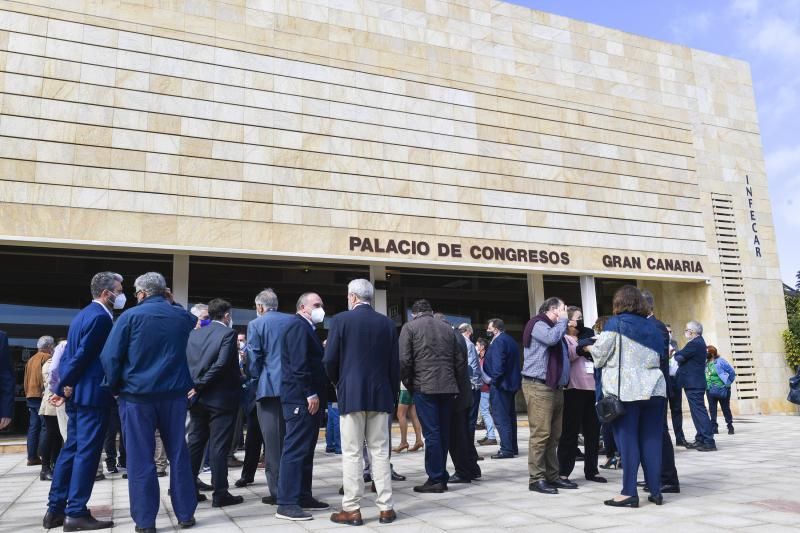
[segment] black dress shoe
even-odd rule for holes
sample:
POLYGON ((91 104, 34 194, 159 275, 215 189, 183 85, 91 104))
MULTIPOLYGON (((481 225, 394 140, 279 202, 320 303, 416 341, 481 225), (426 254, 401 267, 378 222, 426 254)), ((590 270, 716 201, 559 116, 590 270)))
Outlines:
MULTIPOLYGON (((207 501, 208 497, 204 494, 197 492, 196 497, 198 503, 207 501)), ((168 493, 167 491, 168 496, 171 496, 171 489, 168 489, 168 493)))
POLYGON ((483 461, 485 458, 482 456, 478 456, 476 460, 477 461, 483 461))
POLYGON ((682 446, 686 447, 688 443, 686 443, 688 442, 684 439, 680 440, 676 440, 675 446, 682 446))
POLYGON ((596 474, 591 476, 585 476, 586 480, 595 482, 600 483, 607 483, 607 478, 603 477, 596 474))
POLYGON ((563 478, 559 478, 554 481, 548 481, 547 483, 551 486, 555 488, 568 489, 578 489, 578 484, 568 479, 563 478))
POLYGON ((688 449, 694 449, 703 446, 703 444, 699 442, 695 441, 696 442, 688 443, 684 444, 684 447, 688 449))
POLYGON ((662 485, 661 489, 661 493, 680 493, 680 486, 678 485, 662 485))
POLYGON ((274 496, 266 496, 261 498, 261 500, 263 504, 272 505, 277 505, 277 498, 274 496))
POLYGON ((106 529, 113 527, 113 521, 103 521, 97 520, 90 514, 82 517, 65 517, 64 521, 63 530, 65 532, 84 531, 106 529))
POLYGON ((543 480, 539 480, 529 484, 529 490, 545 494, 558 494, 558 490, 543 480))
POLYGON ((102 473, 100 473, 95 476, 95 481, 101 481, 106 479, 106 476, 102 473))
POLYGON ((56 528, 62 526, 64 522, 65 516, 64 514, 57 514, 49 512, 46 512, 42 524, 44 529, 49 529, 56 528))
POLYGON ((694 448, 698 451, 703 452, 707 452, 718 451, 717 447, 714 445, 703 445, 696 448, 694 448))
POLYGON ((240 478, 235 483, 236 488, 241 488, 253 483, 254 483, 254 479, 250 479, 240 478))
POLYGON ((145 527, 139 528, 141 527, 135 527, 135 532, 138 533, 156 533, 156 528, 154 527, 145 527))
POLYGON ((40 473, 40 480, 43 481, 51 481, 53 478, 53 474, 51 469, 47 468, 43 468, 40 473))
POLYGON ((392 481, 406 481, 406 476, 401 475, 395 472, 393 468, 391 468, 391 477, 392 481))
POLYGON ((212 507, 222 507, 239 504, 243 503, 244 499, 243 496, 235 496, 229 493, 226 493, 221 496, 213 498, 212 503, 212 507))
POLYGON ((442 483, 432 483, 426 482, 425 484, 413 487, 414 492, 421 493, 442 493, 448 491, 447 485, 442 483))
MULTIPOLYGON (((196 478, 196 486, 199 491, 207 492, 213 490, 213 486, 204 482, 198 478, 196 478)), ((252 483, 253 481, 254 480, 249 481, 252 483)))
POLYGON ((498 453, 491 456, 492 459, 510 459, 514 457, 514 455, 513 454, 503 453, 498 453))
POLYGON ((184 521, 180 521, 179 524, 179 528, 184 529, 188 529, 192 527, 196 524, 196 521, 194 517, 192 517, 189 519, 184 521))
POLYGON ((465 478, 457 474, 455 474, 449 478, 448 483, 457 484, 467 484, 471 483, 471 479, 467 478, 465 478))
POLYGON ((313 497, 308 498, 310 499, 302 500, 300 502, 300 507, 304 510, 325 510, 330 509, 330 504, 319 500, 313 497))
POLYGON ((647 500, 659 506, 663 504, 663 496, 661 495, 657 496, 649 495, 647 500))
POLYGON ((627 507, 638 508, 639 504, 639 497, 629 497, 625 499, 618 501, 613 499, 605 500, 604 504, 608 506, 619 507, 627 507))

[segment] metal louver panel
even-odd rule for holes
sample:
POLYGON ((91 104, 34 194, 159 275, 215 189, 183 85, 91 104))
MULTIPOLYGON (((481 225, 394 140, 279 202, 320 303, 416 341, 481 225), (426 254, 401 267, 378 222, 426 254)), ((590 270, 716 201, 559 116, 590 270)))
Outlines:
POLYGON ((737 373, 736 386, 736 397, 741 400, 758 399, 758 394, 754 362, 749 327, 749 323, 741 271, 741 259, 738 241, 736 237, 736 225, 732 195, 712 193, 711 197, 722 283, 731 349, 731 359, 737 373))

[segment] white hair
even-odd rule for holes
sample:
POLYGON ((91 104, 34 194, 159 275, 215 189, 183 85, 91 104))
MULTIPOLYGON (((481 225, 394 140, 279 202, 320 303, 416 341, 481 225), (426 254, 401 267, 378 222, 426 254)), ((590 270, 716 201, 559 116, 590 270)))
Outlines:
POLYGON ((255 304, 263 306, 267 310, 277 310, 279 305, 278 296, 272 288, 266 288, 259 293, 255 298, 255 304))
POLYGON ((367 279, 354 279, 348 283, 348 294, 354 294, 360 302, 372 303, 374 296, 374 287, 367 279))
POLYGON ((701 336, 703 333, 703 328, 702 324, 697 321, 694 320, 687 322, 686 329, 693 331, 696 335, 701 336))
POLYGON ((191 314, 199 318, 205 310, 206 313, 208 310, 208 305, 200 303, 193 305, 190 310, 191 314))
POLYGON ((38 339, 37 344, 37 349, 41 351, 42 349, 49 348, 53 348, 55 344, 55 339, 51 336, 43 336, 38 339))
POLYGON ((163 275, 157 272, 149 272, 137 277, 134 283, 136 293, 143 290, 148 296, 155 295, 163 295, 166 291, 166 281, 163 275))
POLYGON ((459 332, 464 333, 469 333, 470 335, 474 332, 472 326, 468 323, 463 323, 458 326, 458 328, 459 332))

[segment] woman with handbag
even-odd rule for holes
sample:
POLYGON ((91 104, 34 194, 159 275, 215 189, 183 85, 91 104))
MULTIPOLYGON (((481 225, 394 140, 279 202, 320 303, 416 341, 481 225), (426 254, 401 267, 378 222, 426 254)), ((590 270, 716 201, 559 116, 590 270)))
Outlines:
POLYGON ((735 379, 735 372, 732 366, 723 358, 719 355, 716 347, 712 345, 707 345, 707 361, 705 373, 706 378, 709 415, 711 420, 714 434, 718 434, 717 413, 717 404, 720 404, 727 426, 729 435, 734 434, 733 420, 730 407, 731 385, 735 379))
POLYGON ((610 318, 591 350, 596 367, 602 368, 602 385, 603 397, 597 404, 598 414, 603 422, 611 422, 615 440, 625 467, 623 471, 623 487, 620 495, 604 502, 607 506, 624 507, 639 507, 636 479, 639 465, 643 467, 646 485, 652 489, 648 500, 660 506, 663 502, 660 487, 662 442, 666 400, 666 384, 660 368, 660 356, 665 346, 665 337, 652 321, 647 319, 649 308, 640 291, 635 286, 625 285, 615 293, 612 304, 614 316, 610 318))

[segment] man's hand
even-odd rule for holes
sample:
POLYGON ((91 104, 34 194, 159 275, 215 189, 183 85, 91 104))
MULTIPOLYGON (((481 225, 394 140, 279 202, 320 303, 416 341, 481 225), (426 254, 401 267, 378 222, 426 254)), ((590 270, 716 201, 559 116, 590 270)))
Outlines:
POLYGON ((164 297, 171 303, 169 304, 174 304, 174 298, 170 288, 166 288, 165 290, 164 297))
POLYGON ((57 395, 53 394, 50 399, 51 406, 52 405, 56 407, 59 407, 63 405, 66 399, 57 395))
POLYGON ((12 420, 12 418, 8 417, 2 417, 4 418, 0 418, 0 430, 2 430, 9 426, 12 420))
POLYGON ((72 396, 73 392, 73 388, 69 386, 65 386, 64 389, 64 396, 65 398, 69 398, 72 396))
POLYGON ((195 389, 193 387, 189 392, 188 390, 187 397, 188 399, 192 399, 197 393, 195 389))
POLYGON ((568 326, 573 328, 577 328, 577 321, 573 320, 572 320, 568 322, 568 326))
POLYGON ((308 398, 308 408, 309 414, 314 415, 318 412, 319 408, 319 398, 315 396, 316 397, 308 398))
POLYGON ((564 320, 568 318, 567 309, 567 305, 563 303, 559 306, 558 310, 559 316, 559 320, 564 320))

